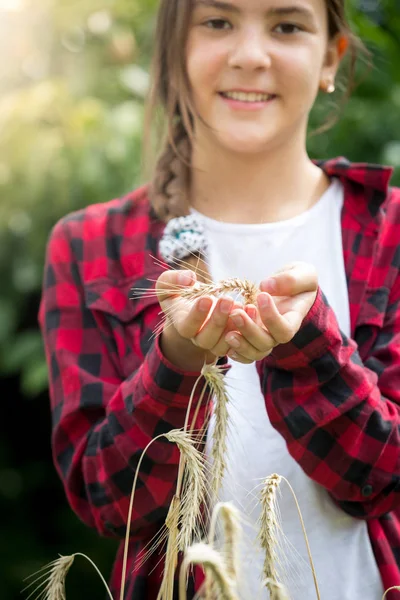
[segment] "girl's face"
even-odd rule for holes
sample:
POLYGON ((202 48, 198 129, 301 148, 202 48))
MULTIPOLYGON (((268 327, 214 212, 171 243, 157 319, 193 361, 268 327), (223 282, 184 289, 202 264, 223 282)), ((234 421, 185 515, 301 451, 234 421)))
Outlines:
POLYGON ((201 119, 195 118, 195 132, 197 140, 207 139, 234 152, 258 153, 288 141, 293 142, 301 135, 305 139, 308 117, 321 84, 333 82, 340 60, 336 41, 328 41, 328 20, 326 0, 194 0, 194 4, 186 52, 186 64, 193 102, 201 119))

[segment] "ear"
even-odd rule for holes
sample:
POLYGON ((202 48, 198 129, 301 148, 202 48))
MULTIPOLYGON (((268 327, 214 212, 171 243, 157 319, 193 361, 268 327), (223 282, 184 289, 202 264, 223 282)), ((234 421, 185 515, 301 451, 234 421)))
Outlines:
POLYGON ((341 33, 339 33, 330 40, 329 40, 321 72, 321 80, 334 81, 341 62, 347 51, 349 44, 349 37, 341 33))

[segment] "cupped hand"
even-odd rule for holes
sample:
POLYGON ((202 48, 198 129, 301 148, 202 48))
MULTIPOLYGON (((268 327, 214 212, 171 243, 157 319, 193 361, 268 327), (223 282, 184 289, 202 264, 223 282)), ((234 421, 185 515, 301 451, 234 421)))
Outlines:
POLYGON ((194 301, 183 298, 179 295, 180 290, 193 286, 196 281, 196 275, 191 271, 184 271, 170 270, 162 273, 156 282, 156 289, 161 308, 165 315, 164 333, 171 335, 171 328, 178 336, 196 349, 198 354, 206 357, 207 362, 218 357, 226 355, 230 347, 225 338, 226 333, 234 326, 229 320, 229 316, 232 310, 241 306, 229 297, 222 297, 217 299, 211 296, 203 296, 194 301))
POLYGON ((260 292, 257 297, 257 307, 252 306, 233 310, 230 316, 236 331, 230 332, 225 336, 225 340, 230 346, 228 354, 232 359, 245 364, 260 360, 269 355, 277 345, 289 342, 299 330, 304 319, 315 302, 318 288, 318 278, 314 266, 303 262, 295 262, 288 265, 260 284, 260 292))

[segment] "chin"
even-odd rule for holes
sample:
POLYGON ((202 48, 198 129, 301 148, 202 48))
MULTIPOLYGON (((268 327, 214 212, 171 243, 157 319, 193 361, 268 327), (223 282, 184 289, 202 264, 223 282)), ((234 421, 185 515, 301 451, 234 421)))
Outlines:
POLYGON ((269 149, 273 144, 273 137, 264 138, 244 136, 243 137, 225 138, 221 137, 219 141, 221 146, 232 153, 253 155, 262 153, 269 149))

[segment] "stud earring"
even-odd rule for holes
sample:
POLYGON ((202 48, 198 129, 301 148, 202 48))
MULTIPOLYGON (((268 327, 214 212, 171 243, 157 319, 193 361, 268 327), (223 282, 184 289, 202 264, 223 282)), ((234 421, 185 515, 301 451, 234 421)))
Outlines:
POLYGON ((335 83, 331 82, 327 84, 325 89, 328 94, 332 94, 335 90, 336 89, 334 84, 335 83))

